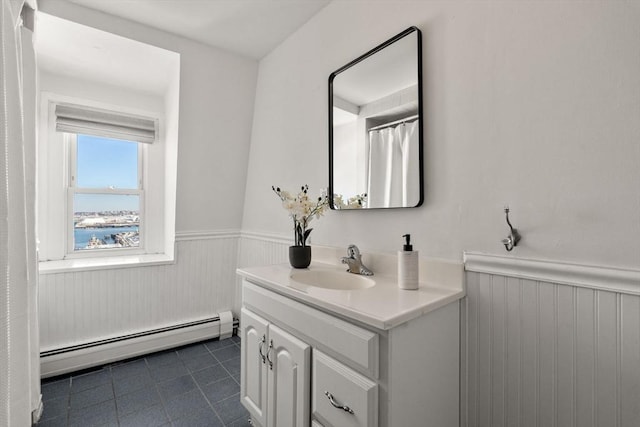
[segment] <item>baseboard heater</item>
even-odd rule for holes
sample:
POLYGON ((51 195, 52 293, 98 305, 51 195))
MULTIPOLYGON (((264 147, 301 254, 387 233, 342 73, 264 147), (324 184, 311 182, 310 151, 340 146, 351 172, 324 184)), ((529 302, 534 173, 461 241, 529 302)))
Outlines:
POLYGON ((46 351, 40 353, 41 369, 41 377, 46 378, 118 361, 199 341, 218 337, 222 339, 230 338, 238 327, 239 321, 233 318, 232 313, 228 311, 213 317, 171 326, 105 339, 90 342, 46 351))

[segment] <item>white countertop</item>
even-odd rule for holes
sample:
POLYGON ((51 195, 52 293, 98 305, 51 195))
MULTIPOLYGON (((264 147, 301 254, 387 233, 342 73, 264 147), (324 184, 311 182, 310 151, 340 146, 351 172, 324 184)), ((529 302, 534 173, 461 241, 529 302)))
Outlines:
MULTIPOLYGON (((431 261, 421 261, 421 270, 427 267, 435 272, 433 281, 429 279, 429 272, 419 274, 421 278, 419 290, 402 290, 397 285, 396 277, 377 273, 369 278, 376 281, 375 286, 366 289, 350 290, 335 290, 306 285, 292 279, 291 275, 300 270, 292 268, 289 264, 282 264, 258 267, 238 268, 237 273, 250 282, 310 305, 363 323, 378 329, 387 330, 460 299, 465 296, 462 265, 457 269, 458 264, 447 263, 443 267, 431 261)), ((326 263, 313 262, 308 270, 329 270, 352 274, 345 271, 345 266, 326 263)))

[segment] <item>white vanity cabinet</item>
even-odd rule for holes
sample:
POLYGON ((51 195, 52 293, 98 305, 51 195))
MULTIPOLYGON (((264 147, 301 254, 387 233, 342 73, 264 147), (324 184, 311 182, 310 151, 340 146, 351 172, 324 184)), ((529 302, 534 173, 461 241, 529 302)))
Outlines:
MULTIPOLYGON (((241 324, 242 334, 241 401, 250 413, 254 424, 263 427, 401 427, 408 426, 439 427, 459 427, 459 301, 455 299, 385 329, 376 327, 300 297, 290 289, 279 290, 274 280, 265 280, 246 274, 240 273, 244 278, 242 283, 243 303, 241 324)), ((404 298, 416 298, 416 291, 405 291, 404 298)), ((346 302, 350 296, 348 292, 343 294, 346 302)), ((384 285, 379 277, 380 292, 384 285)))

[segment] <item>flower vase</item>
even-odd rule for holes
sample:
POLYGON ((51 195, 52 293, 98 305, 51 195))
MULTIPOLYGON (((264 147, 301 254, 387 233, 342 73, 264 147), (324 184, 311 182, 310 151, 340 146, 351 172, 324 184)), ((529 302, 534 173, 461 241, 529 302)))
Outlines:
POLYGON ((306 268, 310 265, 311 259, 311 246, 289 246, 289 259, 290 263, 293 268, 306 268))

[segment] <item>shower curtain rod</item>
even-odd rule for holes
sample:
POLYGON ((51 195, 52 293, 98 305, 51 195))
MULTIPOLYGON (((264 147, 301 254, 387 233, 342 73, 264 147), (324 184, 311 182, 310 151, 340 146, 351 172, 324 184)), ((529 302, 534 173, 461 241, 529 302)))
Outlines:
POLYGON ((379 130, 385 128, 393 126, 397 124, 405 123, 419 118, 419 115, 412 115, 414 116, 409 116, 405 118, 394 121, 381 125, 370 128, 369 131, 379 130))

